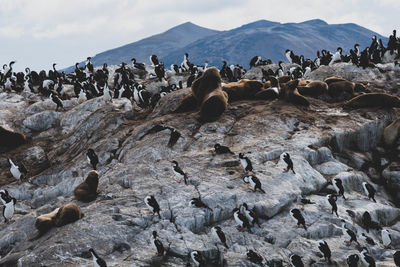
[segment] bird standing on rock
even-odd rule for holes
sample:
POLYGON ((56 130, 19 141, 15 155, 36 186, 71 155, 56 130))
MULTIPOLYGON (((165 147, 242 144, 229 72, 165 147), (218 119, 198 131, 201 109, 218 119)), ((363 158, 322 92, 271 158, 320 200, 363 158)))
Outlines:
POLYGON ((50 96, 53 102, 57 105, 56 110, 57 112, 59 108, 62 108, 64 111, 65 109, 61 100, 56 94, 52 93, 51 92, 50 96))
POLYGON ((86 155, 87 157, 88 163, 92 166, 95 171, 96 169, 96 167, 99 162, 99 161, 98 157, 93 149, 89 148, 87 151, 86 155))
POLYGON ((254 192, 258 189, 263 193, 265 193, 266 192, 262 189, 260 180, 254 175, 247 175, 243 177, 243 181, 246 183, 250 183, 251 187, 252 187, 254 192))
POLYGON ((238 225, 238 229, 239 231, 243 231, 246 227, 249 229, 250 229, 250 224, 248 220, 245 215, 240 212, 239 208, 235 208, 233 211, 234 219, 235 221, 238 225))
POLYGON ((152 243, 155 248, 156 248, 157 252, 157 256, 163 256, 165 251, 164 247, 162 243, 158 238, 158 236, 157 231, 153 231, 152 234, 152 243))
POLYGON ((10 166, 10 172, 17 181, 19 185, 21 183, 21 179, 27 174, 27 171, 24 165, 21 162, 20 166, 18 166, 10 159, 8 159, 10 166))
POLYGON ((150 195, 145 197, 144 201, 146 205, 153 213, 153 214, 157 213, 159 218, 160 219, 161 219, 160 212, 160 207, 158 203, 153 195, 150 195))
POLYGON ((4 204, 3 211, 3 216, 5 220, 5 224, 6 223, 10 222, 11 219, 14 214, 15 207, 16 201, 16 199, 14 198, 10 198, 9 201, 4 204))
POLYGON ((372 199, 375 203, 376 201, 374 197, 376 192, 376 191, 374 187, 370 184, 366 182, 363 182, 362 185, 366 194, 368 197, 368 199, 372 199))
POLYGON ((249 158, 244 156, 244 154, 243 153, 239 153, 239 158, 242 166, 245 170, 246 171, 250 171, 250 173, 253 169, 252 164, 249 158))
POLYGON ((211 230, 212 234, 216 240, 222 243, 227 249, 229 248, 226 242, 226 237, 224 233, 221 228, 222 227, 217 226, 213 226, 211 230))
POLYGON ((287 168, 283 170, 285 171, 283 172, 288 172, 289 170, 293 170, 292 171, 295 175, 295 172, 293 168, 293 163, 291 159, 289 154, 287 153, 286 153, 283 155, 283 159, 287 165, 287 168))
POLYGON ((346 199, 344 195, 344 188, 342 180, 339 178, 335 178, 330 181, 331 185, 332 184, 336 191, 338 195, 338 196, 342 196, 344 200, 345 199, 346 199))
POLYGON ((342 231, 346 238, 350 240, 345 240, 345 244, 346 242, 349 246, 353 240, 355 242, 359 245, 356 234, 350 229, 349 230, 346 226, 346 223, 343 219, 342 222, 342 231))
POLYGON ((338 214, 337 210, 338 208, 336 203, 337 199, 337 196, 332 194, 331 194, 327 195, 327 197, 328 201, 331 206, 331 213, 333 214, 335 212, 337 216, 338 217, 339 217, 338 214))
POLYGON ((318 246, 319 250, 323 253, 324 257, 324 261, 325 259, 330 265, 331 263, 331 251, 326 241, 322 240, 321 240, 319 241, 318 242, 318 246))
POLYGON ((305 230, 307 230, 306 223, 305 225, 305 220, 299 209, 293 208, 295 209, 291 209, 290 212, 291 217, 297 222, 297 226, 298 226, 302 225, 305 230))
POLYGON ((187 174, 184 172, 183 171, 179 166, 178 162, 174 160, 173 162, 172 160, 173 165, 173 169, 174 173, 180 180, 179 182, 183 181, 182 180, 182 178, 187 186, 188 183, 187 178, 187 174))

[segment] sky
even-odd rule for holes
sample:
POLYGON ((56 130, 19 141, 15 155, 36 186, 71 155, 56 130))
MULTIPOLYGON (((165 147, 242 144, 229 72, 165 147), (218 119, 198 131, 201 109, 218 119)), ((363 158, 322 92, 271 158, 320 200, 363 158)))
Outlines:
POLYGON ((194 1, 186 0, 54 0, 0 0, 0 64, 8 63, 12 60, 17 60, 14 69, 19 71, 29 67, 33 70, 50 69, 53 63, 57 63, 57 69, 63 69, 98 53, 130 43, 165 31, 184 22, 190 21, 200 26, 217 30, 228 30, 261 19, 285 23, 296 22, 319 18, 330 24, 355 23, 386 36, 390 35, 393 29, 400 30, 400 0, 292 0, 198 0, 194 1))

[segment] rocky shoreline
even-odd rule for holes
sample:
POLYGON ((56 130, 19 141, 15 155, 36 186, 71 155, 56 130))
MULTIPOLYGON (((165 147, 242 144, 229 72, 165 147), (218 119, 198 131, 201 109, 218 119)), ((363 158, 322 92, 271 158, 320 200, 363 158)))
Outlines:
MULTIPOLYGON (((400 139, 389 149, 382 144, 384 128, 400 117, 400 108, 344 110, 339 104, 310 98, 311 107, 299 107, 281 100, 268 101, 246 100, 230 103, 227 111, 215 122, 201 124, 195 112, 171 114, 190 89, 183 89, 166 95, 152 111, 139 109, 128 100, 121 99, 107 105, 100 96, 79 104, 76 99, 64 101, 65 112, 57 112, 51 99, 39 100, 39 96, 31 96, 0 92, 0 118, 2 125, 25 133, 31 139, 28 143, 12 151, 0 155, 0 171, 2 187, 17 199, 16 212, 10 224, 0 224, 0 266, 90 266, 92 262, 88 248, 94 248, 106 261, 109 266, 185 266, 190 260, 189 253, 196 249, 212 262, 232 266, 257 266, 246 259, 246 252, 251 249, 262 255, 266 266, 288 266, 290 254, 300 254, 305 264, 315 266, 328 266, 317 247, 318 240, 324 239, 332 250, 332 262, 338 266, 345 266, 346 258, 366 245, 379 266, 394 266, 392 254, 400 248, 400 139), (73 200, 73 189, 84 180, 91 168, 87 163, 85 153, 88 148, 93 148, 99 156, 99 196, 91 203, 76 202, 85 215, 82 219, 71 224, 51 230, 37 240, 32 240, 37 234, 34 224, 36 217, 73 200), (390 249, 383 248, 379 231, 372 230, 368 233, 378 245, 371 246, 360 240, 360 245, 346 246, 341 227, 343 218, 358 236, 366 231, 359 225, 359 219, 365 211, 393 236, 390 249), (232 210, 245 202, 260 216, 260 226, 254 226, 248 231, 238 232, 232 210), (238 155, 242 151, 252 160, 255 174, 260 180, 266 193, 254 192, 241 179, 245 173, 240 164, 238 155), (339 177, 343 182, 347 199, 338 198, 338 217, 331 214, 326 195, 334 191, 327 181, 339 177), (298 228, 288 213, 291 208, 302 208, 296 201, 301 194, 316 204, 305 205, 303 213, 308 229, 298 228), (20 185, 14 182, 7 164, 8 156, 28 166, 28 178, 20 185), (156 231, 168 252, 166 257, 158 257, 150 244, 152 230, 156 231), (155 126, 161 124, 178 130, 181 136, 172 148, 167 146, 171 131, 148 132, 155 126), (161 208, 161 220, 147 209, 143 199, 150 194, 155 196, 161 208), (210 232, 211 226, 220 226, 227 236, 229 249, 213 240, 210 232), (172 160, 176 160, 188 175, 189 184, 179 183, 172 170, 172 160), (229 146, 236 155, 214 155, 213 148, 215 142, 229 146), (281 157, 284 152, 289 152, 293 161, 296 174, 282 172, 286 165, 281 157), (364 181, 373 184, 377 191, 375 203, 368 199, 362 187, 364 181), (190 198, 200 197, 213 211, 189 206, 190 198), (354 211, 352 218, 346 210, 354 211)), ((375 69, 363 69, 344 63, 339 63, 332 66, 323 66, 311 73, 308 79, 321 80, 332 75, 340 75, 350 80, 361 82, 373 91, 396 93, 400 85, 400 73, 392 71, 382 73, 375 69)), ((248 71, 245 78, 258 79, 261 74, 261 66, 248 71)))

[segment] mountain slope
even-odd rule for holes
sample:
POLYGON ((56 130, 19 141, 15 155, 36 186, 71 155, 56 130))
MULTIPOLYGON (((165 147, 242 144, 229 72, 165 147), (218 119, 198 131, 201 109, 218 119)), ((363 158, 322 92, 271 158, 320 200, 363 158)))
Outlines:
POLYGON ((248 24, 232 30, 224 32, 199 40, 173 52, 163 59, 167 65, 173 62, 179 62, 183 51, 187 51, 190 55, 191 61, 201 65, 207 59, 211 65, 221 66, 221 60, 226 60, 230 64, 240 64, 247 68, 250 60, 254 55, 259 55, 264 58, 268 58, 276 62, 280 60, 287 61, 284 54, 286 49, 291 49, 298 55, 302 54, 306 57, 315 58, 317 50, 326 49, 332 51, 336 51, 337 47, 341 46, 346 53, 352 48, 355 43, 359 43, 362 48, 370 45, 372 35, 377 35, 386 44, 387 38, 381 36, 374 32, 353 23, 345 24, 328 24, 321 20, 312 20, 299 23, 288 23, 282 24, 264 20, 248 24))
MULTIPOLYGON (((149 56, 156 53, 159 59, 168 67, 174 63, 178 64, 182 62, 184 53, 188 51, 190 61, 201 66, 207 59, 212 66, 222 66, 222 60, 226 60, 230 64, 240 64, 247 68, 250 60, 253 56, 258 55, 276 62, 280 60, 287 61, 284 54, 286 49, 291 49, 297 54, 314 59, 318 50, 326 49, 330 51, 336 51, 337 47, 341 46, 346 54, 357 43, 361 44, 361 49, 370 45, 372 36, 377 35, 386 44, 388 39, 370 30, 353 23, 341 24, 328 24, 322 20, 316 19, 298 23, 282 23, 263 20, 256 21, 228 31, 216 31, 198 26, 189 22, 179 25, 163 33, 152 36, 133 43, 98 54, 91 60, 96 67, 106 62, 110 64, 118 64, 122 62, 129 62, 133 56, 140 62, 149 63, 149 56)), ((74 67, 69 67, 66 71, 72 71, 74 67)))
MULTIPOLYGON (((153 54, 157 54, 159 58, 167 55, 171 51, 181 48, 199 39, 218 33, 219 31, 208 29, 194 24, 190 22, 186 22, 170 29, 165 32, 116 48, 98 54, 92 57, 92 63, 96 66, 103 65, 105 62, 110 65, 113 64, 120 64, 121 62, 125 62, 129 63, 134 56, 138 62, 143 62, 149 65, 149 56, 153 54)), ((75 67, 70 67, 66 69, 66 72, 73 71, 75 67)), ((179 58, 183 58, 182 54, 179 58)))

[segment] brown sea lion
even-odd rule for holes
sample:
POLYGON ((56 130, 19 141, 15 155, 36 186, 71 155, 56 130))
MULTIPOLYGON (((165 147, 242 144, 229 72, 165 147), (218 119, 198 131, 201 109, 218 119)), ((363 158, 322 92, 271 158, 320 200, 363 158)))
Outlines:
POLYGON ((74 191, 74 195, 77 200, 85 202, 89 202, 95 200, 98 194, 97 189, 99 181, 99 176, 97 171, 93 170, 88 173, 88 174, 87 178, 80 184, 76 187, 74 191))
POLYGON ((76 221, 82 218, 83 216, 79 208, 75 203, 71 202, 60 207, 55 217, 53 217, 53 222, 54 226, 59 227, 63 226, 76 221))
POLYGON ((390 108, 395 107, 399 108, 400 106, 400 99, 399 97, 384 93, 367 93, 355 97, 343 104, 344 108, 356 108, 354 109, 361 108, 375 107, 390 108))

